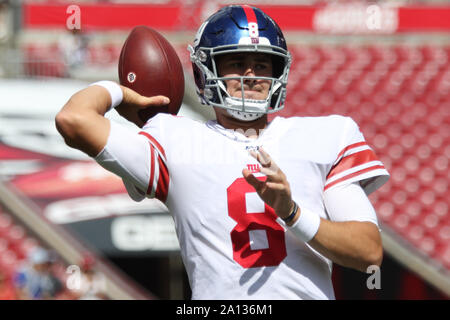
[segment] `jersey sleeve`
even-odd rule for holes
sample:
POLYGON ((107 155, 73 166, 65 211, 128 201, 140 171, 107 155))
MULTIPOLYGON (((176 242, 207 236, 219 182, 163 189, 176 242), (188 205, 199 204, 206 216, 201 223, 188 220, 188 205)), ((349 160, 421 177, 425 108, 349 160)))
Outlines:
POLYGON ((367 196, 361 186, 356 182, 353 183, 339 186, 335 188, 331 188, 324 192, 324 202, 327 213, 331 221, 341 222, 346 221, 353 221, 370 222, 374 224, 379 228, 376 212, 367 196))
POLYGON ((326 177, 324 191, 340 186, 355 182, 359 182, 367 195, 368 195, 383 185, 389 179, 389 174, 382 162, 378 158, 372 148, 368 145, 359 129, 358 125, 350 118, 345 118, 344 132, 339 145, 338 153, 326 177))
POLYGON ((107 143, 103 150, 94 158, 101 166, 121 177, 128 193, 131 198, 136 201, 142 201, 145 197, 152 198, 156 198, 164 202, 166 201, 169 182, 169 175, 166 163, 165 154, 164 150, 159 142, 148 131, 150 130, 136 132, 125 127, 111 120, 111 128, 107 143))

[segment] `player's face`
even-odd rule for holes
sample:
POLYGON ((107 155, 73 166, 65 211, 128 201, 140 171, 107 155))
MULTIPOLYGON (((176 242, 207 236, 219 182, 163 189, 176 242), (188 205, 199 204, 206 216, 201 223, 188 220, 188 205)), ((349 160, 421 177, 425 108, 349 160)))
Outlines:
MULTIPOLYGON (((224 77, 235 77, 239 76, 258 77, 273 77, 272 59, 268 54, 254 53, 235 53, 216 57, 217 67, 219 76, 224 77)), ((248 99, 265 100, 268 96, 272 81, 263 79, 246 79, 244 82, 244 98, 248 99)), ((240 80, 236 79, 225 80, 227 91, 231 97, 242 98, 242 88, 240 80)))

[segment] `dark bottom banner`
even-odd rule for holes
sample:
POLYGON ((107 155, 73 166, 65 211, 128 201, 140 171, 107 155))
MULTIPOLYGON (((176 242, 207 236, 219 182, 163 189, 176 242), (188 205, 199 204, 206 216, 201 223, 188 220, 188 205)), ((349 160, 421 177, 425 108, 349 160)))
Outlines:
MULTIPOLYGON (((384 304, 388 308, 394 308, 397 304, 403 316, 425 308, 441 308, 448 307, 448 303, 443 301, 396 301, 392 300, 376 301, 285 301, 276 300, 238 301, 233 300, 219 301, 201 300, 203 301, 163 300, 141 301, 112 301, 107 301, 0 301, 0 306, 3 312, 13 312, 17 317, 23 312, 38 312, 43 315, 50 316, 54 315, 60 318, 68 315, 75 316, 84 316, 89 315, 89 319, 103 319, 111 313, 116 317, 128 317, 138 314, 144 314, 146 319, 276 319, 280 316, 289 316, 293 318, 311 318, 326 314, 335 315, 339 314, 347 319, 361 317, 366 312, 372 313, 384 304), (355 309, 359 303, 363 309, 355 309)), ((391 313, 394 309, 383 309, 383 312, 391 313)))

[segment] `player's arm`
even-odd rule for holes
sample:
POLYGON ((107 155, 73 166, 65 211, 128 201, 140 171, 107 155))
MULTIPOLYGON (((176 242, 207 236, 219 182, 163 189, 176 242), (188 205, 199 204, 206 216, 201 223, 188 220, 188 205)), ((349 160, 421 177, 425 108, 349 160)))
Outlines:
MULTIPOLYGON (((68 146, 81 150, 93 158, 105 147, 110 131, 110 121, 103 116, 111 107, 111 96, 107 89, 98 85, 92 85, 74 94, 63 107, 61 111, 55 117, 56 128, 63 137, 68 146)), ((124 110, 130 110, 138 108, 145 108, 151 106, 159 106, 169 103, 168 98, 161 96, 149 97, 145 97, 126 87, 120 86, 123 96, 122 101, 118 107, 124 110)))
MULTIPOLYGON (((328 190, 324 194, 324 200, 327 211, 333 221, 321 218, 319 227, 316 234, 308 243, 313 248, 337 264, 364 272, 366 272, 368 267, 372 265, 380 266, 383 258, 383 251, 382 242, 378 226, 376 220, 376 213, 370 201, 358 182, 328 190), (355 219, 351 221, 344 220, 355 219)), ((298 220, 302 214, 300 207, 298 220)))
MULTIPOLYGON (((326 257, 343 266, 366 272, 368 266, 381 264, 383 252, 380 234, 376 224, 366 221, 331 221, 321 218, 316 214, 307 210, 300 202, 296 210, 291 195, 290 187, 285 175, 264 150, 260 149, 259 153, 252 153, 262 166, 261 171, 268 178, 264 182, 257 179, 247 169, 243 169, 243 175, 247 182, 253 186, 263 201, 273 208, 278 216, 285 219, 293 213, 293 219, 287 223, 292 232, 326 257)), ((327 210, 330 216, 341 217, 372 217, 376 222, 376 215, 370 202, 363 190, 358 184, 351 184, 350 186, 331 189, 325 193, 325 202, 327 210)))

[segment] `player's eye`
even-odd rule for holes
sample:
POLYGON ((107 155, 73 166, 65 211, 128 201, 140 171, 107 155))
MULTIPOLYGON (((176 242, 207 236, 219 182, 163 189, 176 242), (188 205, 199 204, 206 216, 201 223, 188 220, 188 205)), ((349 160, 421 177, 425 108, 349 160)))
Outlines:
POLYGON ((255 69, 260 70, 264 70, 268 68, 269 67, 267 63, 259 63, 255 65, 255 69))
POLYGON ((232 61, 231 63, 230 61, 229 67, 233 68, 238 69, 243 67, 243 63, 240 61, 232 61))

